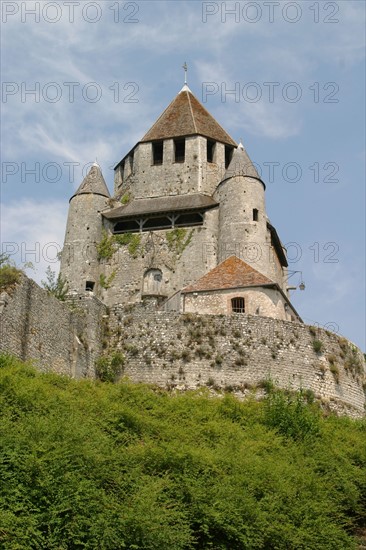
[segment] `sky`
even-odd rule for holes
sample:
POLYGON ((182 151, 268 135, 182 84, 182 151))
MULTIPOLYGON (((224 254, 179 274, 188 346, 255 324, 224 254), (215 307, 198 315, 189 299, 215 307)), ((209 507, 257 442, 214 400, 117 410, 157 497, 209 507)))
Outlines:
POLYGON ((188 84, 194 94, 237 142, 241 140, 265 181, 267 213, 288 250, 291 285, 297 287, 303 279, 306 289, 292 291, 292 301, 305 322, 327 328, 345 336, 365 351, 365 3, 361 1, 245 1, 241 2, 157 1, 26 1, 2 1, 1 6, 2 29, 1 46, 2 81, 1 200, 1 246, 19 266, 32 262, 26 273, 40 283, 44 279, 47 266, 58 272, 57 252, 62 249, 69 199, 96 158, 112 193, 113 189, 113 166, 138 142, 184 84, 184 61, 188 67, 188 84))

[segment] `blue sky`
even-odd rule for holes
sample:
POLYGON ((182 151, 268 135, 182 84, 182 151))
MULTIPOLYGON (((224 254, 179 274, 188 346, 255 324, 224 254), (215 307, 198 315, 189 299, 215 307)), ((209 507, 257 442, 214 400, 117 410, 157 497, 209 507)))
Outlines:
MULTIPOLYGON (((2 124, 1 239, 18 264, 32 260, 36 269, 27 273, 40 282, 49 263, 56 270, 55 252, 62 247, 69 199, 91 163, 97 158, 109 187, 113 189, 113 167, 144 134, 183 85, 183 62, 188 63, 188 83, 193 92, 236 141, 242 140, 252 160, 258 164, 267 187, 267 212, 289 252, 291 270, 301 271, 307 290, 293 292, 292 300, 305 322, 335 329, 365 349, 365 63, 365 3, 358 1, 320 2, 200 2, 196 1, 80 2, 2 2, 2 124)), ((296 286, 302 276, 296 272, 289 281, 296 286)))

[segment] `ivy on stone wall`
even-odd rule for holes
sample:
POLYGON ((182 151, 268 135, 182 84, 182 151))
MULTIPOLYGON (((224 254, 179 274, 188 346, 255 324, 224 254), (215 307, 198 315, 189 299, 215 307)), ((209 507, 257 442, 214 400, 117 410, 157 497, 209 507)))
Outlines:
POLYGON ((182 255, 183 252, 190 243, 194 232, 194 229, 191 230, 187 236, 188 230, 183 228, 177 228, 166 232, 166 238, 168 247, 170 251, 175 253, 178 257, 182 255))
POLYGON ((102 238, 100 242, 96 244, 96 247, 99 260, 103 259, 107 260, 111 258, 116 250, 115 245, 115 241, 113 236, 108 235, 107 231, 103 229, 102 234, 102 238))
POLYGON ((114 279, 116 275, 116 270, 114 270, 109 277, 105 277, 107 276, 103 274, 100 274, 99 283, 102 288, 107 290, 108 289, 110 288, 114 279))
POLYGON ((137 258, 143 250, 142 243, 141 244, 142 239, 141 235, 137 233, 125 233, 120 235, 114 235, 114 241, 119 245, 123 246, 127 246, 128 252, 133 258, 137 258))

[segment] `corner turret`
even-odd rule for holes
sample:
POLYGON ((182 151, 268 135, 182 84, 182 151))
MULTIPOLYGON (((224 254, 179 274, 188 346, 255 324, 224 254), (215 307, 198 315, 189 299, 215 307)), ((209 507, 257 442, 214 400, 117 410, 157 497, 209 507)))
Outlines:
POLYGON ((110 195, 99 165, 94 163, 76 192, 70 199, 69 211, 64 244, 61 256, 61 275, 67 280, 70 293, 83 293, 87 291, 93 291, 99 279, 99 264, 96 247, 96 243, 100 241, 102 236, 102 221, 101 212, 107 208, 110 195))
POLYGON ((236 256, 276 283, 287 294, 287 262, 285 252, 275 230, 270 224, 266 213, 265 200, 265 185, 241 142, 234 153, 222 180, 218 186, 214 197, 220 205, 219 224, 219 263, 232 255, 236 256))

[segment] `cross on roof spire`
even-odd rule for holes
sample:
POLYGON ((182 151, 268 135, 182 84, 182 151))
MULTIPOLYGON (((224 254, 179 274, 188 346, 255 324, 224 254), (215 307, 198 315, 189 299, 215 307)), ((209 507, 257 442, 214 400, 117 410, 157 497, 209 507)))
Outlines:
POLYGON ((188 67, 186 62, 184 62, 183 68, 185 72, 185 79, 184 84, 187 85, 187 75, 188 67))

